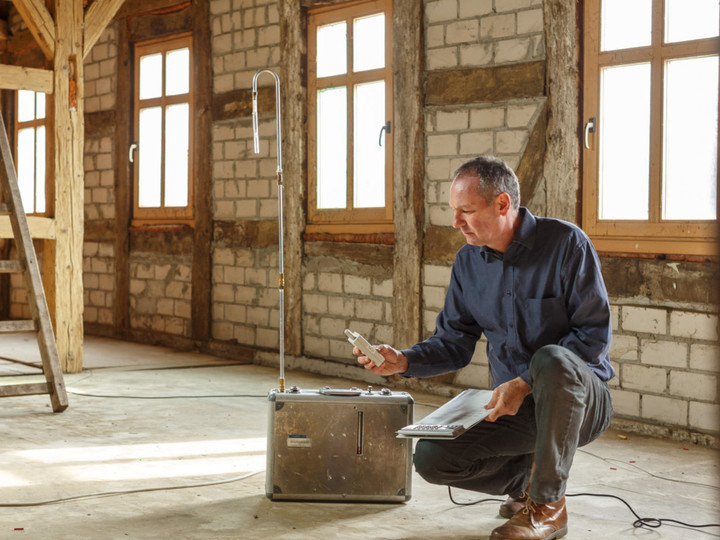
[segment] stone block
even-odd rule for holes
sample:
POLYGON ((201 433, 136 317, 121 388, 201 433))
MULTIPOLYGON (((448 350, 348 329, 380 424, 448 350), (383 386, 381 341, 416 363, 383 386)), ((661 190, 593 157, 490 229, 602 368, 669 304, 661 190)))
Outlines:
POLYGON ((429 24, 456 19, 458 15, 458 8, 456 0, 436 0, 432 1, 426 2, 425 9, 425 16, 429 24))
POLYGON ((684 337, 697 340, 701 340, 718 341, 718 315, 714 314, 674 311, 670 313, 670 332, 672 336, 684 337))
POLYGON ((641 340, 640 349, 640 359, 643 364, 681 368, 686 368, 688 365, 688 345, 685 343, 680 343, 672 341, 648 340, 641 340))
POLYGON ((718 398, 718 381, 716 377, 706 374, 702 374, 671 370, 669 378, 669 385, 670 393, 674 396, 678 396, 701 401, 710 401, 717 402, 718 398))
POLYGON ((507 37, 515 35, 516 31, 516 13, 503 13, 505 14, 487 16, 482 18, 480 22, 480 37, 483 39, 495 39, 507 37))
POLYGON ((610 357, 617 360, 630 360, 635 361, 639 359, 639 341, 636 336, 628 335, 616 335, 618 334, 612 336, 612 341, 610 351, 610 357))
POLYGON ((657 421, 676 426, 685 427, 688 423, 688 402, 683 400, 660 396, 648 395, 643 395, 641 403, 642 418, 657 421))
POLYGON ((532 57, 532 41, 528 38, 519 38, 515 39, 510 39, 499 41, 494 44, 495 50, 495 63, 499 64, 519 62, 527 60, 532 57))
POLYGON ((667 319, 667 311, 663 309, 648 308, 628 306, 622 306, 621 315, 622 313, 622 330, 627 331, 665 335, 667 327, 666 321, 667 319))
POLYGON ((369 295, 371 291, 371 282, 369 278, 359 277, 358 276, 346 275, 344 278, 344 290, 346 294, 369 295))
POLYGON ((383 301, 359 299, 356 302, 355 314, 357 318, 376 321, 382 321, 383 317, 383 301))
POLYGON ((505 126, 505 117, 506 111, 504 107, 485 107, 471 110, 470 117, 470 129, 492 129, 505 126))
POLYGON ((469 116, 467 110, 461 110, 439 111, 436 114, 436 126, 438 131, 459 131, 468 129, 469 116))
POLYGON ((622 385, 624 389, 631 389, 659 393, 665 393, 667 385, 667 377, 666 370, 662 368, 644 366, 633 364, 623 364, 621 374, 622 385))
POLYGON ((495 136, 495 151, 500 154, 513 154, 520 153, 525 145, 529 137, 528 132, 523 130, 498 131, 495 136))
POLYGON ((427 69, 431 71, 441 69, 452 68, 458 66, 458 58, 457 49, 454 47, 445 47, 447 48, 433 49, 426 51, 426 63, 427 69))
POLYGON ((448 45, 455 44, 473 42, 477 41, 479 34, 479 25, 477 19, 467 19, 452 22, 447 24, 445 32, 445 40, 448 45))
POLYGON ((690 369, 715 372, 716 373, 720 372, 720 346, 716 345, 700 344, 690 344, 690 369))
POLYGON ((343 291, 343 277, 341 274, 329 273, 321 273, 318 274, 318 290, 323 292, 342 293, 343 291))
POLYGON ((476 132, 472 133, 460 134, 460 154, 466 156, 471 156, 473 157, 484 154, 489 154, 493 153, 493 134, 488 132, 476 132))
POLYGON ((391 278, 387 280, 374 280, 372 284, 372 295, 379 297, 384 297, 389 298, 393 296, 393 282, 391 278))
POLYGON ((447 288, 450 281, 452 270, 452 266, 444 266, 428 264, 424 266, 424 276, 423 283, 426 285, 437 286, 447 288))
POLYGON ((460 18, 478 17, 489 14, 493 12, 493 0, 459 0, 458 5, 458 13, 460 18))
POLYGON ((493 55, 492 43, 476 43, 478 44, 461 45, 459 50, 460 58, 460 65, 464 67, 469 66, 480 67, 489 65, 492 63, 493 55))
POLYGON ((713 432, 715 433, 720 432, 720 405, 716 404, 693 402, 689 402, 689 422, 690 428, 713 432))
POLYGON ((611 394, 613 401, 614 412, 618 415, 634 417, 640 417, 640 394, 636 392, 625 391, 618 389, 611 389, 611 394))
POLYGON ((544 31, 543 14, 543 9, 533 9, 531 10, 522 11, 517 13, 517 34, 541 33, 544 31))

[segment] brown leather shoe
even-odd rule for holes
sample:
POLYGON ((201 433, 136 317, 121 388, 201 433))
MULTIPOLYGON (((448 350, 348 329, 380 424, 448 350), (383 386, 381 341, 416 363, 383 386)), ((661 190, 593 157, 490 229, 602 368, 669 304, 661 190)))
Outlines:
POLYGON ((526 491, 518 497, 508 497, 505 502, 501 504, 499 511, 500 516, 507 519, 511 518, 525 507, 528 496, 526 491))
POLYGON ((491 539, 511 540, 550 540, 562 538, 567 534, 567 514, 565 506, 565 497, 556 502, 548 504, 538 504, 528 498, 525 507, 511 518, 503 525, 493 530, 490 536, 491 539))

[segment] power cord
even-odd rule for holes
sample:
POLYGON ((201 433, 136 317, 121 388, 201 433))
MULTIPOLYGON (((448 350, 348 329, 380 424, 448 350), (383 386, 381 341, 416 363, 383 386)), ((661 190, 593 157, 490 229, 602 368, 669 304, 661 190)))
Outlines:
POLYGON ((120 491, 113 491, 92 493, 34 502, 22 503, 0 503, 0 508, 8 508, 31 507, 50 505, 55 504, 83 500, 130 494, 195 488, 212 486, 230 483, 246 479, 265 471, 263 470, 258 470, 247 474, 223 480, 186 485, 170 486, 164 486, 152 488, 145 488, 120 491))
MULTIPOLYGON (((632 507, 629 503, 619 496, 608 494, 584 493, 570 494, 566 492, 565 497, 579 497, 583 496, 611 498, 615 499, 623 503, 630 511, 634 515, 636 519, 633 523, 634 528, 648 527, 649 528, 658 528, 665 523, 672 523, 691 528, 699 528, 720 527, 720 524, 692 524, 668 518, 657 518, 641 517, 632 507)), ((502 499, 490 498, 467 502, 459 502, 454 499, 452 495, 451 487, 448 485, 448 494, 451 502, 459 506, 470 506, 487 502, 504 502, 502 499)), ((683 482, 678 480, 673 480, 676 481, 683 482)))
POLYGON ((122 395, 109 395, 85 393, 69 390, 67 390, 67 393, 80 396, 97 398, 118 399, 162 400, 167 399, 196 399, 219 398, 267 398, 266 394, 261 395, 245 394, 228 394, 206 395, 179 395, 157 396, 122 395))

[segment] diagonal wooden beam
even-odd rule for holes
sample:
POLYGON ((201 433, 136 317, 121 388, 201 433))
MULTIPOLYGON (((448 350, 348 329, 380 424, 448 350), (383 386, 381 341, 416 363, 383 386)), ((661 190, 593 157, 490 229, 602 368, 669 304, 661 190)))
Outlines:
POLYGON ((46 57, 50 60, 54 59, 55 43, 55 23, 50 13, 42 0, 13 0, 13 3, 46 57))
POLYGON ((17 90, 31 90, 48 94, 53 94, 53 71, 50 70, 0 64, 0 89, 17 90))
POLYGON ((83 58, 85 58, 99 38, 103 31, 113 18, 125 0, 96 0, 88 9, 85 15, 85 27, 83 53, 83 58))

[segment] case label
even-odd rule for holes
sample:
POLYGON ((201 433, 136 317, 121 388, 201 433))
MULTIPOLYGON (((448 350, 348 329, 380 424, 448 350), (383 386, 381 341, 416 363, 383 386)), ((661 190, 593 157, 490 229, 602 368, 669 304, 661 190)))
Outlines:
POLYGON ((312 439, 304 435, 292 434, 288 436, 287 443, 287 448, 312 448, 312 439))

